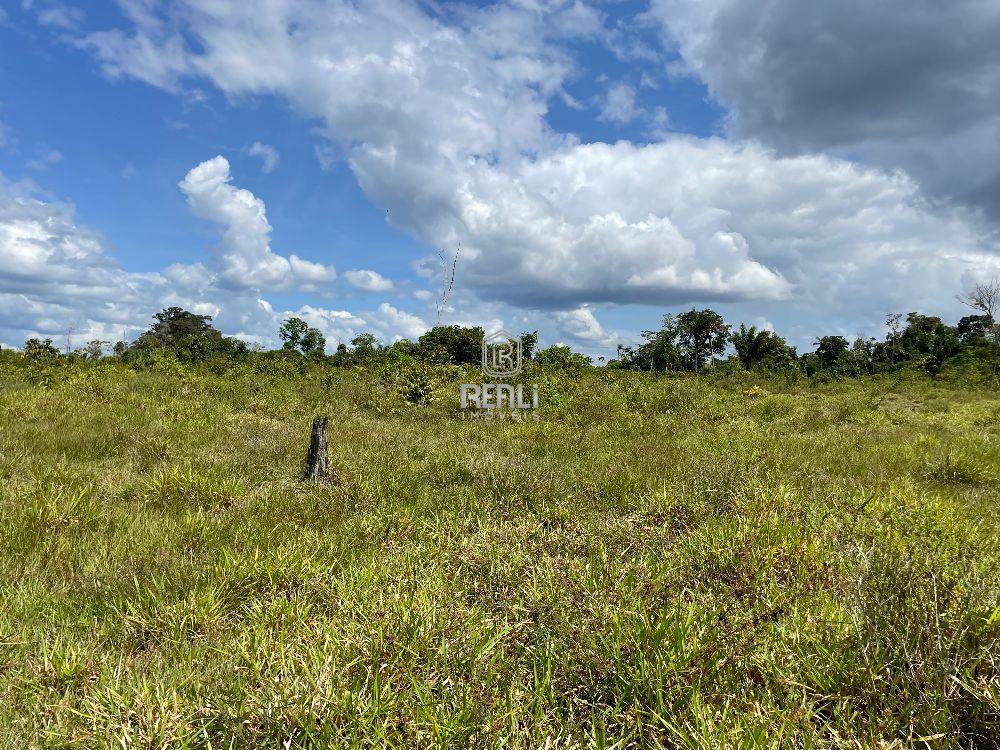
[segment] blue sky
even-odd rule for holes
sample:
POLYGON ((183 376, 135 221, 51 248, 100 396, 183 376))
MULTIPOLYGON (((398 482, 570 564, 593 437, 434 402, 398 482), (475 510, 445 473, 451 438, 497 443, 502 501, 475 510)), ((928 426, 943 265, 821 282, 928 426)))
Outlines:
POLYGON ((0 344, 17 347, 29 336, 117 339, 138 334, 162 305, 181 304, 213 315, 223 331, 271 347, 282 317, 298 314, 326 331, 331 347, 367 329, 386 341, 415 336, 435 322, 443 279, 435 253, 460 247, 457 285, 442 322, 540 330, 543 343, 565 342, 592 355, 608 356, 666 313, 711 304, 732 321, 774 327, 802 349, 819 333, 879 334, 885 313, 915 309, 956 318, 955 293, 998 272, 996 174, 988 157, 998 148, 1000 62, 986 44, 999 13, 973 2, 927 11, 938 17, 912 22, 900 1, 897 14, 849 15, 825 0, 804 15, 790 2, 772 2, 765 17, 740 0, 595 3, 576 2, 424 5, 386 0, 353 6, 317 0, 198 3, 150 0, 76 4, 36 0, 4 6, 0 30, 0 344), (894 57, 860 52, 879 23, 902 38, 894 57), (949 28, 983 27, 983 49, 952 49, 949 28), (797 46, 784 31, 798 22, 805 37, 823 27, 835 43, 797 46), (981 84, 967 86, 922 63, 929 54, 981 84))

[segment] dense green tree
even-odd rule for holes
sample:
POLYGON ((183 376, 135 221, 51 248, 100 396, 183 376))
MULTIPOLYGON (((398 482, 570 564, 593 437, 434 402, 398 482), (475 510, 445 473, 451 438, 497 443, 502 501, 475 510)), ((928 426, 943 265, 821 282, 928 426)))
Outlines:
POLYGON ((729 337, 730 328, 719 314, 710 309, 698 310, 694 309, 676 316, 677 341, 681 354, 682 362, 686 368, 699 372, 710 359, 724 351, 729 337))
POLYGON ((403 338, 394 342, 389 346, 385 348, 385 352, 392 357, 397 360, 401 359, 414 358, 417 352, 417 344, 411 340, 403 338))
POLYGON ((192 339, 221 337, 221 335, 211 324, 212 317, 207 315, 198 315, 176 306, 165 309, 153 315, 155 321, 148 331, 142 334, 139 338, 144 343, 156 345, 166 348, 192 339))
POLYGON ((346 344, 340 342, 337 346, 335 351, 330 360, 332 365, 339 367, 347 367, 353 364, 351 353, 346 344))
POLYGON ((655 373, 660 373, 679 369, 682 365, 682 356, 676 342, 678 334, 676 327, 672 326, 667 326, 659 331, 644 331, 643 335, 646 339, 646 345, 648 349, 649 369, 655 373))
POLYGON ((994 324, 992 318, 987 315, 970 315, 960 319, 956 330, 960 341, 964 344, 972 346, 985 345, 989 343, 993 330, 994 324))
POLYGON ((710 309, 692 310, 676 316, 665 315, 660 329, 642 331, 643 344, 635 348, 620 346, 618 352, 618 360, 613 366, 629 369, 639 369, 657 373, 682 368, 701 371, 710 358, 724 351, 729 335, 729 328, 718 314, 710 309))
POLYGON ((299 345, 299 347, 303 354, 310 356, 316 356, 324 354, 326 345, 326 340, 322 333, 315 327, 309 327, 302 336, 299 345))
POLYGON ((476 364, 480 362, 484 332, 481 327, 465 327, 454 325, 450 326, 435 326, 422 335, 417 342, 417 355, 425 361, 447 363, 459 365, 476 364))
POLYGON ((286 350, 295 351, 300 350, 300 346, 303 338, 309 330, 308 323, 300 318, 296 317, 290 317, 283 322, 279 329, 279 336, 283 342, 282 348, 286 350))
POLYGON ((132 349, 140 353, 154 349, 170 351, 182 361, 195 363, 204 361, 212 357, 234 359, 244 357, 248 350, 246 343, 238 339, 224 336, 211 325, 211 316, 195 314, 178 307, 170 307, 154 315, 154 322, 150 329, 140 335, 132 345, 132 349))
POLYGON ((959 352, 961 348, 961 343, 955 328, 945 325, 940 318, 912 312, 907 315, 907 324, 900 336, 901 347, 908 361, 918 361, 930 373, 938 372, 946 360, 959 352))
POLYGON ((819 358, 815 352, 807 352, 800 355, 798 362, 800 368, 802 372, 811 377, 823 369, 819 358))
POLYGON ((565 368, 582 368, 591 366, 592 362, 590 358, 578 352, 573 352, 568 345, 554 345, 536 352, 533 360, 540 365, 565 368))
POLYGON ((355 364, 364 364, 370 362, 378 353, 382 348, 376 336, 372 333, 364 332, 352 338, 351 343, 352 348, 351 354, 355 364))
POLYGON ((283 342, 282 348, 287 351, 298 351, 306 355, 316 356, 324 353, 326 344, 325 338, 319 329, 309 326, 307 322, 297 317, 290 317, 284 321, 279 329, 279 336, 283 342))
POLYGON ((609 363, 609 367, 647 371, 657 374, 667 371, 679 369, 681 365, 681 356, 676 344, 678 332, 672 314, 663 317, 663 324, 660 330, 646 330, 642 332, 643 343, 636 347, 618 346, 617 359, 609 363))
POLYGON ((38 361, 58 357, 59 353, 58 349, 54 346, 51 338, 40 339, 36 338, 30 338, 25 342, 24 353, 27 358, 38 361))
POLYGON ((667 315, 663 318, 661 330, 648 330, 641 332, 644 342, 635 353, 641 368, 658 374, 667 371, 679 369, 681 365, 682 355, 677 343, 679 332, 673 315, 667 315))
POLYGON ((843 364, 843 360, 849 349, 849 342, 844 336, 836 335, 822 336, 813 343, 816 347, 815 353, 819 368, 825 370, 833 369, 843 364))
POLYGON ((796 357, 795 350, 786 343, 785 339, 769 331, 758 331, 753 325, 749 329, 742 323, 739 330, 732 333, 730 339, 742 364, 747 370, 764 369, 785 369, 794 365, 796 357))
POLYGON ((531 360, 537 347, 538 337, 538 331, 536 330, 532 332, 523 332, 520 336, 522 348, 522 355, 524 360, 531 360))

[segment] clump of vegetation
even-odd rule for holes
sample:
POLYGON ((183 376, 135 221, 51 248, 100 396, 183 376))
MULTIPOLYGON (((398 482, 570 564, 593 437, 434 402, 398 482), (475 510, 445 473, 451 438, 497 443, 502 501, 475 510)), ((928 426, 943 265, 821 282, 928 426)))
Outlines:
POLYGON ((411 367, 404 371, 399 389, 400 394, 406 402, 417 405, 424 405, 430 402, 433 389, 433 382, 425 367, 411 367))
POLYGON ((125 353, 138 360, 149 360, 157 352, 171 355, 183 364, 202 363, 216 357, 238 361, 249 351, 246 343, 239 339, 224 336, 211 325, 211 316, 195 314, 178 307, 170 307, 154 315, 154 324, 134 342, 125 353))

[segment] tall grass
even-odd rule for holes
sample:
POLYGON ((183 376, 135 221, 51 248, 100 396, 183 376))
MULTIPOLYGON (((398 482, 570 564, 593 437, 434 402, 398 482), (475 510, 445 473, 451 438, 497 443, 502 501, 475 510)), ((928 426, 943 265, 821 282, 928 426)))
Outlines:
POLYGON ((993 391, 925 380, 798 383, 733 376, 651 379, 636 373, 539 371, 542 421, 483 423, 455 419, 460 372, 443 368, 400 375, 357 370, 255 371, 247 367, 212 376, 174 367, 140 374, 110 364, 27 369, 7 362, 0 371, 0 735, 8 747, 277 747, 738 748, 997 747, 1000 743, 1000 532, 1000 397, 993 391), (330 414, 333 482, 316 486, 299 482, 311 418, 330 414))

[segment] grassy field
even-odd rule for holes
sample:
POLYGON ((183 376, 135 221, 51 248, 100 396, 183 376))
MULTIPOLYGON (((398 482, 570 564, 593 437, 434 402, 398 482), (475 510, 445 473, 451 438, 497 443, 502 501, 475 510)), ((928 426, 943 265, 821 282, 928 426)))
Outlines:
POLYGON ((652 378, 628 372, 532 373, 527 382, 541 383, 541 422, 474 424, 456 419, 459 371, 430 372, 434 399, 421 407, 404 402, 394 376, 357 370, 191 374, 178 367, 138 373, 107 363, 59 368, 0 367, 0 734, 6 747, 387 747, 994 748, 1000 745, 1000 394, 916 377, 812 384, 723 376, 652 378), (334 481, 322 486, 300 482, 311 418, 329 414, 334 481))

